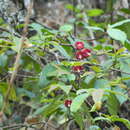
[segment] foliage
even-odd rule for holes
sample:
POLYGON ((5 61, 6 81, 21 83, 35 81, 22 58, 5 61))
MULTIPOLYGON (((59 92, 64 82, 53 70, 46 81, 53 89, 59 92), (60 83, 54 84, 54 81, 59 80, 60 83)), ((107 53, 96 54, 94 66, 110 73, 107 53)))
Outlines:
MULTIPOLYGON (((130 88, 130 52, 129 54, 130 44, 128 36, 130 35, 123 27, 129 24, 130 20, 125 18, 121 21, 117 20, 122 16, 120 16, 110 25, 109 23, 95 22, 94 19, 105 14, 105 10, 97 9, 88 10, 77 7, 76 10, 76 18, 75 23, 78 28, 82 27, 82 31, 78 32, 76 37, 72 35, 74 30, 73 23, 68 23, 60 26, 58 30, 47 28, 37 23, 33 23, 29 25, 32 30, 36 30, 37 34, 29 38, 25 41, 20 62, 20 67, 15 80, 14 85, 9 98, 10 101, 6 110, 6 114, 11 115, 14 111, 14 105, 12 102, 16 102, 20 104, 24 104, 31 107, 31 112, 26 116, 39 117, 40 115, 40 120, 51 119, 58 125, 62 125, 70 120, 74 120, 79 126, 81 130, 85 128, 85 122, 87 119, 90 123, 87 128, 91 130, 101 130, 99 122, 102 121, 112 124, 118 121, 124 124, 129 130, 130 126, 130 121, 124 118, 120 117, 120 106, 126 101, 130 100, 127 93, 130 88), (90 31, 94 32, 99 38, 88 40, 84 37, 89 37, 90 31), (76 42, 80 42, 85 45, 80 48, 76 49, 76 42), (67 100, 73 101, 67 107, 63 104, 67 100), (85 52, 82 51, 83 48, 90 50, 85 52), (83 57, 79 59, 79 51, 83 57), (93 116, 93 112, 97 114, 97 117, 93 116), (103 113, 105 109, 107 111, 103 113), (77 68, 72 68, 76 66, 77 68)), ((8 77, 13 73, 15 56, 19 50, 19 47, 22 39, 13 34, 8 32, 2 32, 0 40, 0 108, 1 110, 8 87, 8 83, 6 79, 8 77)), ((66 5, 67 8, 72 11, 73 5, 66 5)), ((8 29, 8 25, 3 24, 0 26, 8 29)))

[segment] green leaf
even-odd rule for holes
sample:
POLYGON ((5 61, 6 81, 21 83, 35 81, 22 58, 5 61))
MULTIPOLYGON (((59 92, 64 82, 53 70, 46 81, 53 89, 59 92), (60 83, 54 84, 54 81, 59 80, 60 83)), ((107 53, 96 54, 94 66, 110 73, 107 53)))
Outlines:
POLYGON ((76 78, 77 77, 73 74, 69 74, 68 73, 67 78, 69 81, 74 81, 76 78))
POLYGON ((89 84, 95 77, 95 73, 90 73, 90 74, 86 76, 85 80, 84 80, 86 84, 89 84))
POLYGON ((121 25, 129 22, 130 24, 130 19, 127 19, 116 23, 112 25, 110 25, 111 28, 118 27, 116 26, 121 26, 121 25))
POLYGON ((101 101, 102 98, 104 93, 104 90, 100 89, 97 89, 92 92, 92 97, 94 101, 94 103, 96 103, 100 101, 101 101))
POLYGON ((45 105, 41 107, 37 107, 39 108, 33 113, 34 116, 39 115, 43 112, 45 108, 47 108, 49 104, 47 105, 45 105))
POLYGON ((103 63, 102 62, 102 67, 106 70, 108 70, 113 64, 113 59, 108 59, 108 60, 103 63))
MULTIPOLYGON (((4 97, 6 95, 8 88, 8 84, 5 82, 0 82, 0 92, 4 97)), ((16 97, 17 99, 16 94, 14 87, 13 87, 10 92, 9 99, 13 101, 16 101, 16 97)))
MULTIPOLYGON (((115 94, 117 98, 120 103, 121 104, 122 104, 129 99, 127 98, 129 97, 118 95, 120 94, 115 94)), ((126 95, 124 94, 128 92, 122 88, 118 86, 116 87, 114 87, 113 90, 117 92, 122 93, 124 95, 126 95)))
POLYGON ((17 88, 16 91, 17 89, 17 93, 20 97, 20 95, 23 96, 27 96, 31 98, 34 98, 36 96, 33 92, 29 91, 24 88, 17 88))
POLYGON ((123 44, 127 39, 126 33, 118 29, 108 28, 107 32, 109 36, 115 40, 118 40, 122 42, 123 44))
POLYGON ((101 28, 93 26, 85 26, 85 28, 96 31, 98 31, 98 30, 103 32, 105 31, 101 28))
POLYGON ((91 10, 87 10, 87 15, 89 16, 93 16, 91 17, 95 16, 99 16, 104 13, 104 11, 100 9, 89 9, 91 10))
POLYGON ((79 108, 80 108, 82 104, 89 95, 90 94, 85 93, 80 95, 79 95, 75 98, 74 99, 72 102, 71 107, 70 108, 71 112, 77 112, 79 108))
POLYGON ((47 64, 42 70, 40 74, 39 83, 38 82, 39 86, 43 86, 47 85, 50 81, 47 79, 47 75, 50 73, 55 72, 56 68, 51 64, 47 64))
POLYGON ((14 46, 12 46, 12 49, 17 52, 19 52, 20 48, 22 43, 21 44, 21 39, 17 37, 13 37, 13 40, 14 46))
POLYGON ((110 89, 109 81, 106 79, 100 79, 96 80, 96 81, 94 85, 94 88, 105 89, 110 89))
MULTIPOLYGON (((126 61, 120 61, 120 70, 127 73, 130 73, 130 63, 126 61)), ((124 78, 125 77, 129 77, 129 74, 121 73, 122 77, 124 78)))
POLYGON ((71 85, 65 85, 65 84, 61 82, 60 81, 59 86, 64 92, 66 92, 67 95, 70 91, 72 87, 71 85))
POLYGON ((3 97, 0 93, 0 110, 2 108, 3 104, 3 97))
POLYGON ((57 109, 58 109, 62 102, 56 99, 52 102, 54 103, 50 103, 39 108, 35 111, 33 115, 36 115, 34 116, 39 115, 44 115, 42 116, 47 117, 55 113, 57 109))
POLYGON ((100 66, 91 66, 91 69, 98 73, 99 72, 101 72, 102 71, 100 66))
POLYGON ((35 23, 33 23, 29 25, 31 27, 35 30, 41 33, 41 31, 43 28, 43 26, 42 25, 35 23))
POLYGON ((119 102, 114 94, 110 94, 108 95, 107 106, 108 110, 111 115, 117 115, 119 108, 119 102))
POLYGON ((127 14, 130 14, 130 12, 129 8, 121 8, 120 11, 127 14))
POLYGON ((59 51, 65 58, 70 59, 71 58, 63 47, 56 43, 55 42, 54 46, 58 51, 59 49, 59 51))
POLYGON ((73 27, 72 25, 66 24, 64 26, 63 24, 60 28, 60 31, 67 32, 68 32, 72 31, 73 27))
POLYGON ((70 10, 73 11, 73 7, 74 8, 72 4, 69 4, 65 5, 65 8, 70 10))
POLYGON ((6 55, 2 54, 0 56, 0 67, 5 67, 6 66, 8 57, 6 55))
POLYGON ((101 121, 105 121, 110 122, 112 121, 108 118, 104 117, 96 117, 96 119, 95 117, 93 121, 95 124, 95 122, 100 120, 101 121))
POLYGON ((49 92, 53 91, 54 89, 58 88, 62 89, 67 95, 69 93, 72 87, 72 85, 66 85, 62 82, 60 82, 56 84, 51 84, 50 87, 49 92))
POLYGON ((126 119, 117 117, 118 116, 112 116, 108 118, 113 122, 117 121, 120 122, 121 122, 126 125, 127 128, 130 129, 130 121, 126 119))
POLYGON ((119 49, 116 53, 117 55, 125 51, 127 49, 123 47, 119 49))
POLYGON ((125 44, 124 45, 130 52, 130 41, 126 40, 125 44))
POLYGON ((91 126, 90 127, 88 130, 100 130, 102 129, 98 127, 100 126, 93 125, 91 126))
POLYGON ((82 115, 79 113, 74 113, 73 116, 78 125, 80 126, 80 130, 84 130, 83 129, 84 124, 82 115))

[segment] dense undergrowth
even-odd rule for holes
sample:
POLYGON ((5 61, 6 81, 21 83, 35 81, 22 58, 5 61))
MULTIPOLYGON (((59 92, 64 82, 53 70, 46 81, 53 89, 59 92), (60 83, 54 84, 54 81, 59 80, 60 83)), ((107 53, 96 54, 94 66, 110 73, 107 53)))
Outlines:
MULTIPOLYGON (((4 118, 1 118, 0 128, 10 129, 13 127, 21 128, 22 127, 36 127, 36 129, 44 129, 45 126, 55 129, 65 129, 96 130, 104 129, 105 130, 109 129, 118 130, 116 129, 126 130, 130 128, 130 93, 130 42, 129 40, 130 36, 129 31, 130 23, 130 19, 125 19, 125 17, 118 15, 112 23, 109 22, 110 17, 106 18, 104 17, 105 13, 102 9, 96 9, 86 10, 81 6, 75 7, 75 18, 60 26, 58 30, 47 27, 37 23, 30 23, 28 33, 30 33, 32 29, 36 31, 35 35, 25 38, 23 43, 20 34, 12 33, 9 29, 9 25, 4 22, 1 18, 0 23, 0 109, 2 109, 6 101, 6 106, 3 113, 1 113, 4 118), (16 55, 20 53, 18 52, 21 51, 19 62, 18 61, 19 66, 7 102, 6 100, 7 92, 10 86, 10 78, 15 70, 15 64, 16 55), (105 19, 105 20, 102 21, 97 18, 105 19), (19 49, 22 45, 22 51, 19 49), (19 124, 23 122, 23 126, 19 124), (12 127, 9 125, 14 124, 12 127)), ((67 5, 66 8, 71 11, 73 10, 73 5, 67 5)), ((122 9, 121 12, 125 14, 130 12, 122 9)), ((25 25, 20 25, 16 27, 19 29, 25 25)))

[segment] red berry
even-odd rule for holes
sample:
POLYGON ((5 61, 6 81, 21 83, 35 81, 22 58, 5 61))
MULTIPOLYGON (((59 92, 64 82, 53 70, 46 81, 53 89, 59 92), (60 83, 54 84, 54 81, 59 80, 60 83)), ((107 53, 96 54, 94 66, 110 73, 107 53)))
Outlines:
POLYGON ((83 57, 86 58, 90 56, 91 54, 91 50, 89 49, 82 49, 81 52, 83 57))
POLYGON ((82 53, 83 52, 80 51, 76 52, 76 57, 79 61, 80 60, 84 58, 82 53))
POLYGON ((75 45, 76 49, 79 50, 84 48, 84 43, 82 42, 76 42, 75 45))
POLYGON ((82 66, 74 66, 72 67, 73 71, 75 71, 79 72, 83 70, 85 68, 82 66))
POLYGON ((72 100, 65 100, 64 104, 66 107, 70 107, 70 106, 72 102, 72 100))

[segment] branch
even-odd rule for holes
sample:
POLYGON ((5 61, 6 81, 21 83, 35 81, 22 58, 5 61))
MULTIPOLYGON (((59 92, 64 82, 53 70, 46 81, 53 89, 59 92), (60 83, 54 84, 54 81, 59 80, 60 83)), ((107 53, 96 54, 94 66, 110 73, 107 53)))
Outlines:
POLYGON ((25 124, 19 123, 21 124, 11 125, 2 127, 2 129, 8 129, 17 128, 24 127, 28 128, 34 126, 35 125, 44 124, 45 126, 45 124, 53 128, 53 129, 57 129, 59 127, 57 127, 51 123, 49 122, 45 123, 47 122, 43 121, 42 122, 38 122, 30 124, 24 123, 25 124))
MULTIPOLYGON (((130 73, 126 72, 123 71, 115 68, 110 68, 110 70, 122 73, 130 75, 130 73)), ((101 67, 104 67, 99 64, 93 64, 89 63, 91 64, 86 64, 92 66, 93 65, 101 67)))
MULTIPOLYGON (((73 18, 77 19, 76 18, 76 14, 75 10, 77 2, 76 4, 76 0, 71 1, 74 3, 72 3, 73 5, 73 18)), ((74 34, 75 37, 77 35, 77 33, 76 20, 73 24, 74 30, 73 34, 74 34)))
POLYGON ((16 58, 14 65, 14 70, 9 81, 8 86, 7 92, 5 96, 4 103, 1 111, 2 115, 5 110, 7 105, 11 90, 13 87, 13 83, 17 74, 19 66, 19 62, 22 54, 23 46, 25 40, 28 32, 28 28, 29 20, 31 15, 31 11, 33 6, 33 3, 30 3, 29 7, 28 5, 27 16, 25 18, 25 25, 23 31, 23 35, 22 35, 20 47, 18 52, 16 58))

